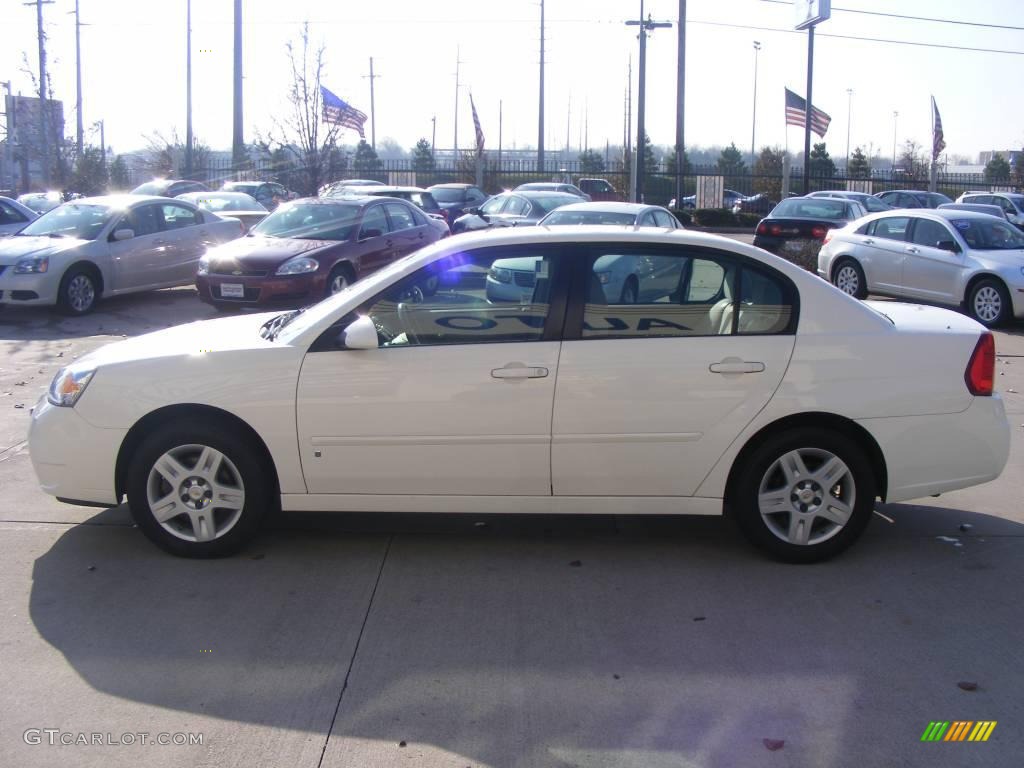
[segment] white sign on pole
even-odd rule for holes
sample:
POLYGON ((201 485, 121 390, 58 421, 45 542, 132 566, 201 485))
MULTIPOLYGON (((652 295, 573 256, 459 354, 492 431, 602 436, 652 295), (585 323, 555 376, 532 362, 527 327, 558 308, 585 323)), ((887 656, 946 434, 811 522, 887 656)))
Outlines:
POLYGON ((831 0, 795 0, 794 5, 796 15, 795 22, 795 28, 798 30, 806 29, 830 18, 831 6, 831 0))

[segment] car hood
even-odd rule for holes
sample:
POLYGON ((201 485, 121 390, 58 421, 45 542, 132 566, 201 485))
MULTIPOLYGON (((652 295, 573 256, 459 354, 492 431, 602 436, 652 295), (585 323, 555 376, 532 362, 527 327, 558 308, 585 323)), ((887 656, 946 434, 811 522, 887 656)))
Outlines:
POLYGON ((339 241, 308 239, 301 239, 248 236, 233 240, 208 251, 207 258, 211 265, 222 266, 236 264, 243 264, 249 268, 267 268, 276 267, 295 256, 314 256, 331 247, 339 245, 339 241))
POLYGON ((46 236, 14 236, 0 240, 0 265, 11 265, 22 259, 32 257, 39 258, 53 256, 80 248, 92 241, 69 238, 53 238, 46 236))
POLYGON ((261 326, 279 313, 271 312, 214 319, 190 323, 138 336, 103 346, 75 361, 74 367, 87 367, 137 363, 162 358, 184 356, 199 356, 215 353, 278 346, 273 342, 263 339, 259 333, 261 326))

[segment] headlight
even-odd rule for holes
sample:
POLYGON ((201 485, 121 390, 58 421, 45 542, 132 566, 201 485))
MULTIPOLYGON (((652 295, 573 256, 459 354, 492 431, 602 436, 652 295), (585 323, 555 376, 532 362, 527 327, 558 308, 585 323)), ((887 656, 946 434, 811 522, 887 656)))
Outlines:
POLYGON ((277 275, 291 275, 304 274, 314 272, 319 268, 319 264, 316 260, 306 257, 296 257, 284 263, 276 272, 277 275))
POLYGON ((197 275, 209 275, 209 261, 208 257, 204 255, 199 261, 197 267, 197 275))
POLYGON ((510 283, 512 279, 511 269, 492 267, 489 272, 489 276, 494 280, 501 283, 510 283))
POLYGON ((70 368, 63 368, 58 372, 50 386, 48 394, 48 399, 51 404, 64 407, 73 407, 84 391, 94 374, 95 368, 77 369, 70 368))
POLYGON ((30 258, 19 260, 16 264, 14 270, 14 274, 39 274, 48 272, 49 260, 47 256, 40 258, 30 258))

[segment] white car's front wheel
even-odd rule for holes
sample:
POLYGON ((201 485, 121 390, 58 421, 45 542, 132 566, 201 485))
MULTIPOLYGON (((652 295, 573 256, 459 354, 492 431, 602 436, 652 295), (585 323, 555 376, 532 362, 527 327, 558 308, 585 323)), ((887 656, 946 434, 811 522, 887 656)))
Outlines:
POLYGON ((130 468, 127 486, 129 504, 135 521, 146 536, 163 549, 178 556, 203 558, 224 556, 235 553, 255 534, 270 503, 273 489, 258 454, 227 425, 186 419, 159 428, 142 443, 130 468))
POLYGON ((968 297, 967 306, 969 313, 973 318, 987 327, 995 327, 1005 322, 1011 311, 1011 300, 1005 287, 999 280, 992 278, 986 278, 973 285, 968 297))

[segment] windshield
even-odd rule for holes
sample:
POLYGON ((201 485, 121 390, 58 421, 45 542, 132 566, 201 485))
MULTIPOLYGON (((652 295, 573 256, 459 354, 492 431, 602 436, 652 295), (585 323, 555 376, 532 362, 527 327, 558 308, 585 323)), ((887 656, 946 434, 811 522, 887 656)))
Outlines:
POLYGON ((579 225, 586 224, 609 225, 634 225, 636 218, 635 214, 623 212, 610 212, 589 210, 591 211, 555 211, 545 218, 543 222, 546 225, 579 225))
POLYGON ((849 205, 846 201, 839 199, 815 198, 806 198, 802 199, 791 199, 781 202, 771 213, 772 218, 801 218, 839 220, 848 218, 849 205))
POLYGON ((43 213, 59 205, 61 202, 60 198, 56 196, 33 196, 29 197, 19 198, 18 202, 30 209, 38 213, 43 213))
MULTIPOLYGON (((534 209, 540 208, 542 212, 548 212, 565 205, 572 203, 574 201, 573 197, 534 197, 530 199, 534 209)), ((574 200, 578 203, 578 197, 574 200)))
POLYGON ((447 188, 433 188, 431 193, 436 201, 441 202, 460 202, 465 199, 466 194, 464 190, 447 188))
POLYGON ((142 184, 133 190, 131 194, 152 195, 162 196, 168 190, 169 186, 167 182, 162 180, 157 180, 142 184))
POLYGON ((249 195, 255 192, 259 186, 259 184, 251 183, 248 184, 244 183, 230 183, 225 185, 225 188, 231 192, 243 193, 249 195))
POLYGON ((862 201, 869 213, 886 211, 892 209, 889 205, 871 195, 864 195, 863 200, 862 201))
POLYGON ((928 193, 927 197, 930 201, 931 207, 938 207, 938 205, 952 203, 953 201, 948 197, 940 193, 928 193))
POLYGON ((320 203, 308 201, 299 203, 284 204, 253 228, 249 234, 268 237, 333 240, 342 241, 350 239, 359 220, 361 207, 355 204, 337 203, 320 203))
POLYGON ((267 209, 253 198, 247 194, 231 192, 233 193, 192 193, 180 196, 180 198, 193 203, 205 210, 214 212, 233 211, 263 211, 267 209))
POLYGON ((40 236, 65 237, 86 240, 95 240, 116 211, 107 205, 91 204, 67 203, 44 214, 19 232, 18 236, 40 236))
POLYGON ((1011 250, 1024 249, 1024 234, 1013 225, 1005 221, 993 219, 973 218, 954 219, 950 222, 971 249, 978 250, 1011 250))

